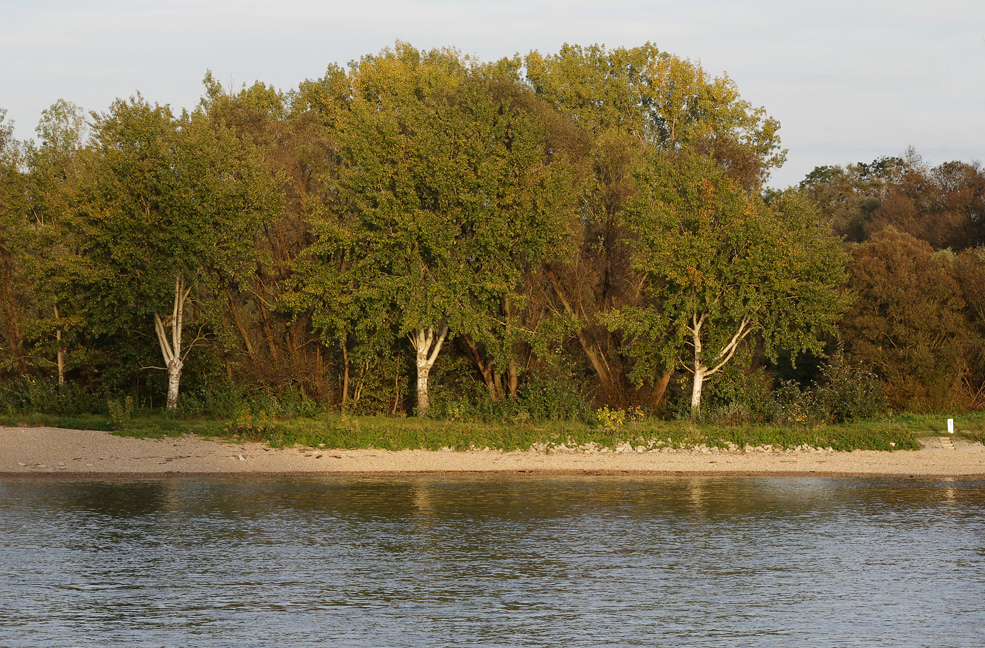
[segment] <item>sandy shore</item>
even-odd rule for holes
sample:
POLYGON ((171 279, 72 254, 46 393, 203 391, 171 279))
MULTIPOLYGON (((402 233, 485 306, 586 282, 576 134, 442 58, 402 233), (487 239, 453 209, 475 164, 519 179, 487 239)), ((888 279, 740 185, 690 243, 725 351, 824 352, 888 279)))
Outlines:
POLYGON ((926 438, 923 450, 890 452, 776 451, 723 452, 711 451, 604 451, 563 450, 550 452, 450 451, 403 451, 315 449, 272 449, 260 444, 213 441, 191 436, 162 439, 136 439, 115 436, 106 432, 42 428, 0 428, 0 476, 31 475, 116 476, 259 474, 485 473, 651 474, 895 475, 925 477, 985 478, 985 446, 947 437, 926 438))

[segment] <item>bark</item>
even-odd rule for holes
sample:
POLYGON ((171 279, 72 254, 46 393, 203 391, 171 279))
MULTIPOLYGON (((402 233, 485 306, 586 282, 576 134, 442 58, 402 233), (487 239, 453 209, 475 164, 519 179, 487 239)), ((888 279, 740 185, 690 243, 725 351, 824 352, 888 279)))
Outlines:
POLYGON ((707 368, 703 366, 700 360, 695 359, 694 374, 692 388, 691 409, 693 414, 697 414, 700 410, 701 398, 703 383, 707 373, 707 368))
POLYGON ((508 365, 507 370, 507 387, 509 396, 516 397, 518 390, 519 376, 515 362, 511 360, 508 365))
POLYGON ((247 354, 251 361, 256 361, 256 355, 248 332, 242 322, 237 304, 232 290, 227 288, 226 293, 229 303, 230 311, 234 324, 242 339, 247 354))
POLYGON ((652 408, 656 408, 662 400, 668 387, 673 374, 672 372, 665 372, 655 384, 650 393, 649 400, 649 406, 652 408))
MULTIPOLYGON (((279 363, 280 358, 270 320, 268 309, 267 310, 265 299, 258 292, 255 293, 257 297, 256 304, 260 315, 265 338, 267 342, 268 348, 271 358, 275 363, 279 363)), ((261 283, 261 289, 264 287, 261 283)))
MULTIPOLYGON (((65 366, 64 351, 62 344, 62 331, 60 323, 58 323, 56 330, 56 339, 57 351, 56 355, 58 378, 59 385, 64 385, 64 370, 65 366)), ((60 319, 59 312, 57 306, 54 306, 54 314, 57 323, 60 319)))
POLYGON ((409 337, 416 354, 418 416, 425 416, 430 408, 428 385, 429 373, 448 334, 448 324, 443 324, 440 333, 436 337, 432 326, 425 329, 415 329, 409 337))
POLYGON ((576 338, 583 352, 591 364, 609 401, 614 403, 621 402, 622 398, 621 385, 613 375, 605 356, 605 352, 597 342, 589 339, 586 333, 589 323, 589 319, 581 308, 577 310, 566 297, 563 288, 557 278, 551 276, 551 282, 554 288, 555 294, 559 299, 566 313, 583 325, 575 331, 576 338))
POLYGON ((155 329, 168 373, 168 391, 166 408, 170 411, 176 410, 181 374, 183 367, 182 344, 182 332, 184 307, 192 288, 187 286, 180 274, 176 280, 174 302, 169 335, 159 314, 155 312, 154 317, 155 329))
POLYGON ((702 327, 708 317, 705 312, 699 316, 696 312, 692 317, 692 324, 689 328, 692 334, 692 342, 694 350, 694 357, 691 407, 692 415, 698 414, 700 409, 701 394, 704 381, 710 376, 716 373, 728 362, 732 359, 739 345, 753 329, 749 318, 744 318, 740 321, 737 331, 715 356, 712 362, 714 366, 704 363, 702 353, 702 327))
POLYGON ((494 401, 500 400, 502 395, 497 388, 493 367, 491 362, 486 362, 481 353, 470 337, 466 335, 461 338, 471 356, 474 360, 483 378, 483 380, 490 394, 494 401))
POLYGON ((350 372, 350 363, 348 355, 347 346, 345 342, 343 342, 342 347, 343 363, 342 386, 342 391, 340 408, 343 414, 346 408, 349 390, 350 372))

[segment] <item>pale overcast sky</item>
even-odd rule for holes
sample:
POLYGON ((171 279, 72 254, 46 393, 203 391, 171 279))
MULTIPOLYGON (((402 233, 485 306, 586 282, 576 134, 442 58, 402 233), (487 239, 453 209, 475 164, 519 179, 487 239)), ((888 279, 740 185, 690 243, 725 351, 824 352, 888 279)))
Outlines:
POLYGON ((206 70, 234 89, 258 80, 287 92, 306 78, 320 78, 330 63, 343 64, 403 40, 420 49, 451 46, 486 61, 535 50, 553 54, 565 43, 632 47, 650 41, 663 50, 700 63, 712 76, 728 72, 743 97, 778 119, 789 160, 769 183, 779 188, 795 184, 817 165, 839 165, 902 153, 911 145, 929 162, 985 160, 985 3, 981 0, 750 0, 595 0, 367 0, 347 2, 300 0, 2 0, 0 15, 0 108, 6 108, 20 140, 32 138, 42 110, 60 98, 102 113, 114 99, 140 92, 151 102, 166 103, 178 110, 197 104, 206 70))

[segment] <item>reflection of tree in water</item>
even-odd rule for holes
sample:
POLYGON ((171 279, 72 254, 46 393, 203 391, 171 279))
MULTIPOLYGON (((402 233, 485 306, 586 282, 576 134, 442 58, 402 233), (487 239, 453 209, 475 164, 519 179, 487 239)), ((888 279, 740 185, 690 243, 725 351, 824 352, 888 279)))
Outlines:
POLYGON ((116 518, 126 518, 143 516, 158 512, 167 508, 167 493, 168 489, 162 481, 135 482, 131 481, 108 481, 104 482, 72 483, 70 502, 73 507, 116 518))

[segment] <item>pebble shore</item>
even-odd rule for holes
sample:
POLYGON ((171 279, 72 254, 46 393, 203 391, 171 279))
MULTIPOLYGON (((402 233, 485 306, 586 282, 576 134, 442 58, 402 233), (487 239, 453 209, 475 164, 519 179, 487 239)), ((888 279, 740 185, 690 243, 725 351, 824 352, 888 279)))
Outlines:
POLYGON ((342 450, 326 448, 273 449, 258 443, 235 443, 190 436, 160 439, 139 439, 116 436, 108 432, 49 428, 0 427, 0 476, 131 476, 257 474, 382 474, 483 473, 729 475, 845 475, 939 477, 970 479, 985 478, 985 446, 946 436, 926 438, 920 451, 871 451, 838 452, 822 448, 777 449, 769 447, 719 449, 700 446, 686 449, 634 447, 626 443, 613 449, 595 447, 538 449, 527 451, 504 452, 485 449, 468 451, 380 450, 342 450))

